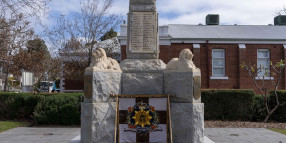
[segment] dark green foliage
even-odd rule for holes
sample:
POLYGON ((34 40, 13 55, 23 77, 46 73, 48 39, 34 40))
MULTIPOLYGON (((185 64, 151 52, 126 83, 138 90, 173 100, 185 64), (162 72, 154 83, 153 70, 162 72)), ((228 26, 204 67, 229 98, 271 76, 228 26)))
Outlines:
MULTIPOLYGON (((277 91, 278 96, 280 104, 283 104, 284 102, 285 105, 281 106, 278 107, 278 108, 273 114, 270 118, 270 120, 274 120, 280 122, 286 122, 286 96, 286 91, 285 90, 283 91, 277 91)), ((276 104, 276 100, 275 96, 274 91, 271 91, 270 94, 270 102, 271 108, 270 106, 271 110, 276 104)))
POLYGON ((205 105, 205 119, 208 120, 251 120, 252 118, 253 113, 252 109, 254 105, 255 95, 253 91, 251 90, 203 90, 202 93, 202 101, 205 105))
POLYGON ((80 96, 76 97, 77 96, 52 96, 44 98, 37 106, 36 106, 34 114, 34 119, 36 123, 41 124, 47 124, 66 125, 70 125, 79 124, 80 122, 80 104, 82 101, 80 96))
POLYGON ((30 40, 28 41, 26 46, 28 50, 29 54, 31 52, 48 51, 47 47, 44 40, 37 38, 38 39, 30 40))
POLYGON ((101 38, 100 37, 101 41, 102 41, 110 39, 117 36, 117 31, 116 33, 112 27, 109 32, 108 30, 101 38))
MULTIPOLYGON (((48 94, 39 94, 41 95, 34 94, 0 93, 0 120, 14 119, 23 120, 29 119, 39 124, 69 125, 76 125, 80 124, 80 105, 83 100, 82 93, 70 93, 48 94)), ((202 90, 202 101, 205 106, 205 120, 232 120, 255 121, 263 121, 267 114, 263 98, 261 95, 257 95, 251 90, 202 90)), ((286 122, 286 106, 280 106, 270 119, 272 121, 286 122)), ((286 91, 278 91, 280 103, 286 102, 286 91)), ((275 104, 275 97, 273 92, 270 92, 270 97, 271 109, 275 104)))
POLYGON ((260 121, 262 122, 265 118, 267 115, 267 113, 264 101, 263 96, 259 95, 255 95, 255 99, 253 109, 253 114, 252 121, 260 121))
POLYGON ((41 99, 41 96, 39 95, 20 94, 15 93, 1 93, 0 96, 0 115, 1 119, 8 119, 12 120, 17 119, 31 119, 33 112, 35 107, 41 99))
POLYGON ((33 119, 36 123, 43 124, 71 125, 76 125, 80 123, 80 104, 83 100, 82 93, 71 93, 49 94, 43 94, 37 95, 39 94, 11 93, 0 93, 0 119, 5 120, 9 119, 10 120, 31 120, 33 119))

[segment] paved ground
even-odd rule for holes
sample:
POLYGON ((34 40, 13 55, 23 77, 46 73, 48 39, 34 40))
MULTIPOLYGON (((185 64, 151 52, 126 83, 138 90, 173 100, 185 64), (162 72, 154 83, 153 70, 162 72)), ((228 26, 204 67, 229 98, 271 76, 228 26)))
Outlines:
MULTIPOLYGON (((0 142, 3 143, 67 143, 80 134, 80 128, 36 128, 20 127, 22 128, 17 128, 9 130, 0 134, 0 142)), ((261 128, 205 128, 205 135, 209 138, 216 143, 286 143, 286 135, 285 135, 261 128)))
POLYGON ((210 139, 216 143, 286 143, 286 135, 279 133, 274 132, 267 129, 261 128, 206 128, 205 131, 205 135, 210 138, 210 139))
POLYGON ((21 128, 17 128, 13 129, 0 133, 0 142, 3 143, 67 143, 76 136, 80 133, 80 128, 37 128, 19 127, 21 128))

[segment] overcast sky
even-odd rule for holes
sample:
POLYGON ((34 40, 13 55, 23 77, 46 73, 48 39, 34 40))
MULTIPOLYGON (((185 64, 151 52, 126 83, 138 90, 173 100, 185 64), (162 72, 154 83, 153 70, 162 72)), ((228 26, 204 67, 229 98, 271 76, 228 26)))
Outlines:
MULTIPOLYGON (((273 20, 276 14, 276 11, 286 6, 286 0, 157 0, 157 7, 159 15, 159 25, 174 24, 198 24, 200 23, 205 24, 205 16, 208 14, 220 14, 220 23, 224 25, 231 25, 235 24, 246 25, 262 25, 273 24, 273 20)), ((46 22, 50 24, 54 22, 53 16, 59 14, 69 15, 74 12, 80 12, 80 0, 54 0, 50 5, 50 11, 49 18, 46 22)), ((126 15, 128 11, 129 0, 114 0, 114 4, 112 10, 112 12, 121 14, 126 21, 126 15)))

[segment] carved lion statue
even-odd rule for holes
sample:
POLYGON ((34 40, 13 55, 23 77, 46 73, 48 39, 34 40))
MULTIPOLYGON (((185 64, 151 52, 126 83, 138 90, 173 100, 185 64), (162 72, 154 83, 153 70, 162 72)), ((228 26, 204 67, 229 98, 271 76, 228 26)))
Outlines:
POLYGON ((182 50, 179 56, 179 58, 174 58, 167 64, 166 69, 167 70, 185 71, 192 71, 199 70, 194 64, 192 60, 194 56, 190 50, 189 49, 186 49, 182 50))
POLYGON ((92 61, 90 67, 90 68, 97 69, 114 70, 120 70, 120 67, 117 61, 111 58, 107 57, 105 50, 101 48, 97 48, 95 52, 92 55, 92 61))

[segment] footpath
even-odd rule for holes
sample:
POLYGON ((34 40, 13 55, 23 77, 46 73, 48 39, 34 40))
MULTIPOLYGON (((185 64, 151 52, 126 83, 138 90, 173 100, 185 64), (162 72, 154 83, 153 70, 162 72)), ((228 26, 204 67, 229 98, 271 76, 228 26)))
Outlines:
MULTIPOLYGON (((0 133, 0 142, 3 143, 68 143, 80 134, 80 128, 61 128, 55 127, 57 128, 51 127, 47 128, 41 127, 20 127, 18 128, 10 129, 10 130, 0 133)), ((267 129, 261 128, 205 128, 205 135, 210 139, 216 143, 286 143, 286 135, 279 133, 274 132, 267 129)))

